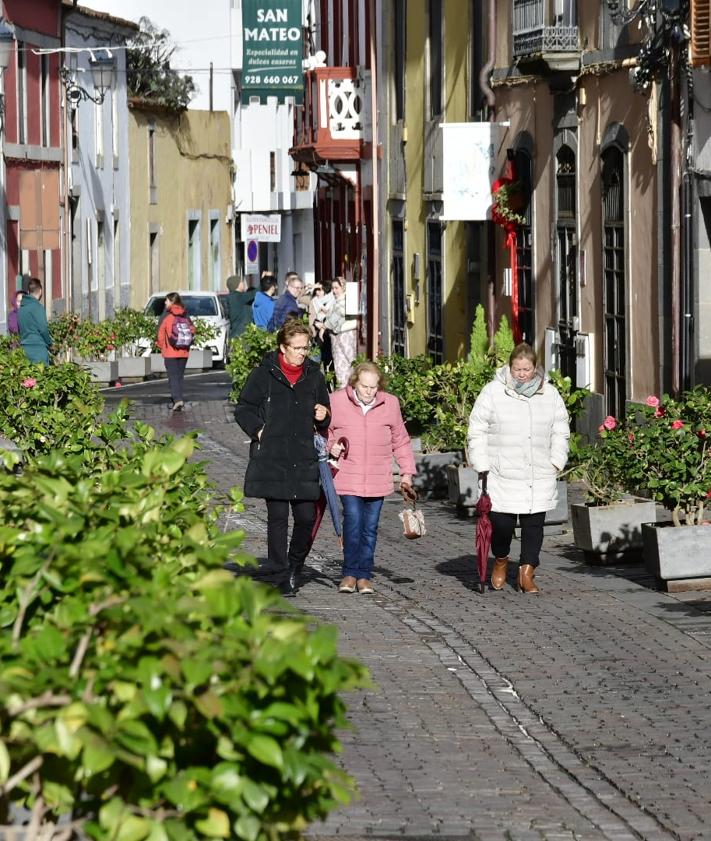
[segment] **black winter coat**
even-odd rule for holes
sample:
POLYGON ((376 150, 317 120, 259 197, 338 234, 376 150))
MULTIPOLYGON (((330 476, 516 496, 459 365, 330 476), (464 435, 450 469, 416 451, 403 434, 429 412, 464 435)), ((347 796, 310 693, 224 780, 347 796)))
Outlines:
POLYGON ((260 365, 251 372, 241 392, 235 414, 237 422, 252 440, 249 463, 246 471, 244 490, 247 497, 288 500, 317 500, 320 494, 318 461, 314 446, 314 428, 325 431, 329 424, 329 415, 320 424, 314 420, 314 407, 318 403, 330 409, 329 396, 325 381, 318 365, 307 359, 300 379, 292 386, 280 368, 277 351, 266 355, 260 365), (263 429, 261 440, 257 438, 259 429, 263 429))

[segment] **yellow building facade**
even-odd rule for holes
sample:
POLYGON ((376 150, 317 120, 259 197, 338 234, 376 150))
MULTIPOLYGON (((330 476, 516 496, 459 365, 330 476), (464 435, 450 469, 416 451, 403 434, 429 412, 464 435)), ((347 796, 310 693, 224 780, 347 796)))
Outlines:
POLYGON ((384 303, 391 328, 382 340, 383 351, 411 356, 427 353, 436 361, 453 360, 465 353, 473 311, 467 264, 467 223, 441 221, 443 189, 440 122, 464 122, 469 119, 471 4, 455 0, 436 2, 389 2, 384 13, 384 55, 389 56, 384 97, 388 113, 386 138, 387 156, 384 220, 389 265, 384 303))
POLYGON ((229 115, 225 112, 190 110, 177 114, 135 100, 130 102, 129 135, 131 162, 130 189, 131 224, 131 307, 143 308, 152 293, 180 290, 222 290, 233 269, 234 241, 232 199, 232 164, 229 115))

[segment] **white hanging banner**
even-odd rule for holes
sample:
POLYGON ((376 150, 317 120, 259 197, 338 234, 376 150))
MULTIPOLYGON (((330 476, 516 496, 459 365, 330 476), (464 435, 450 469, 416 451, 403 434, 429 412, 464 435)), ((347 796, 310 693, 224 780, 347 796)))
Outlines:
POLYGON ((491 186, 495 178, 498 155, 509 123, 470 122, 466 123, 441 123, 443 167, 443 205, 442 220, 483 221, 489 218, 492 203, 491 186))

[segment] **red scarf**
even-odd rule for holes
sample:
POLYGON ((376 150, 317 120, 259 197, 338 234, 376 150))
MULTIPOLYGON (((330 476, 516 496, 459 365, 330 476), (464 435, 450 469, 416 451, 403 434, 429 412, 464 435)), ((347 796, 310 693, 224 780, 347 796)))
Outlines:
POLYGON ((278 357, 280 368, 292 386, 300 379, 304 367, 303 363, 300 365, 293 365, 287 362, 283 353, 279 351, 278 357))

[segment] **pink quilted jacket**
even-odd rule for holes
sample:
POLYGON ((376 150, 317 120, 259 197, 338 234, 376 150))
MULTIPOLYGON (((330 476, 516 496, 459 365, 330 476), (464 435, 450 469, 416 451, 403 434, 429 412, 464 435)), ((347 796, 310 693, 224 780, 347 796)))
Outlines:
POLYGON ((340 494, 367 497, 385 496, 393 492, 392 461, 394 455, 402 474, 414 475, 416 471, 410 438, 403 421, 398 400, 395 396, 385 392, 378 392, 375 399, 375 406, 364 415, 361 407, 357 402, 352 388, 349 386, 331 395, 331 421, 328 433, 328 449, 342 437, 348 439, 349 449, 347 458, 340 457, 338 471, 334 479, 336 491, 340 494))

